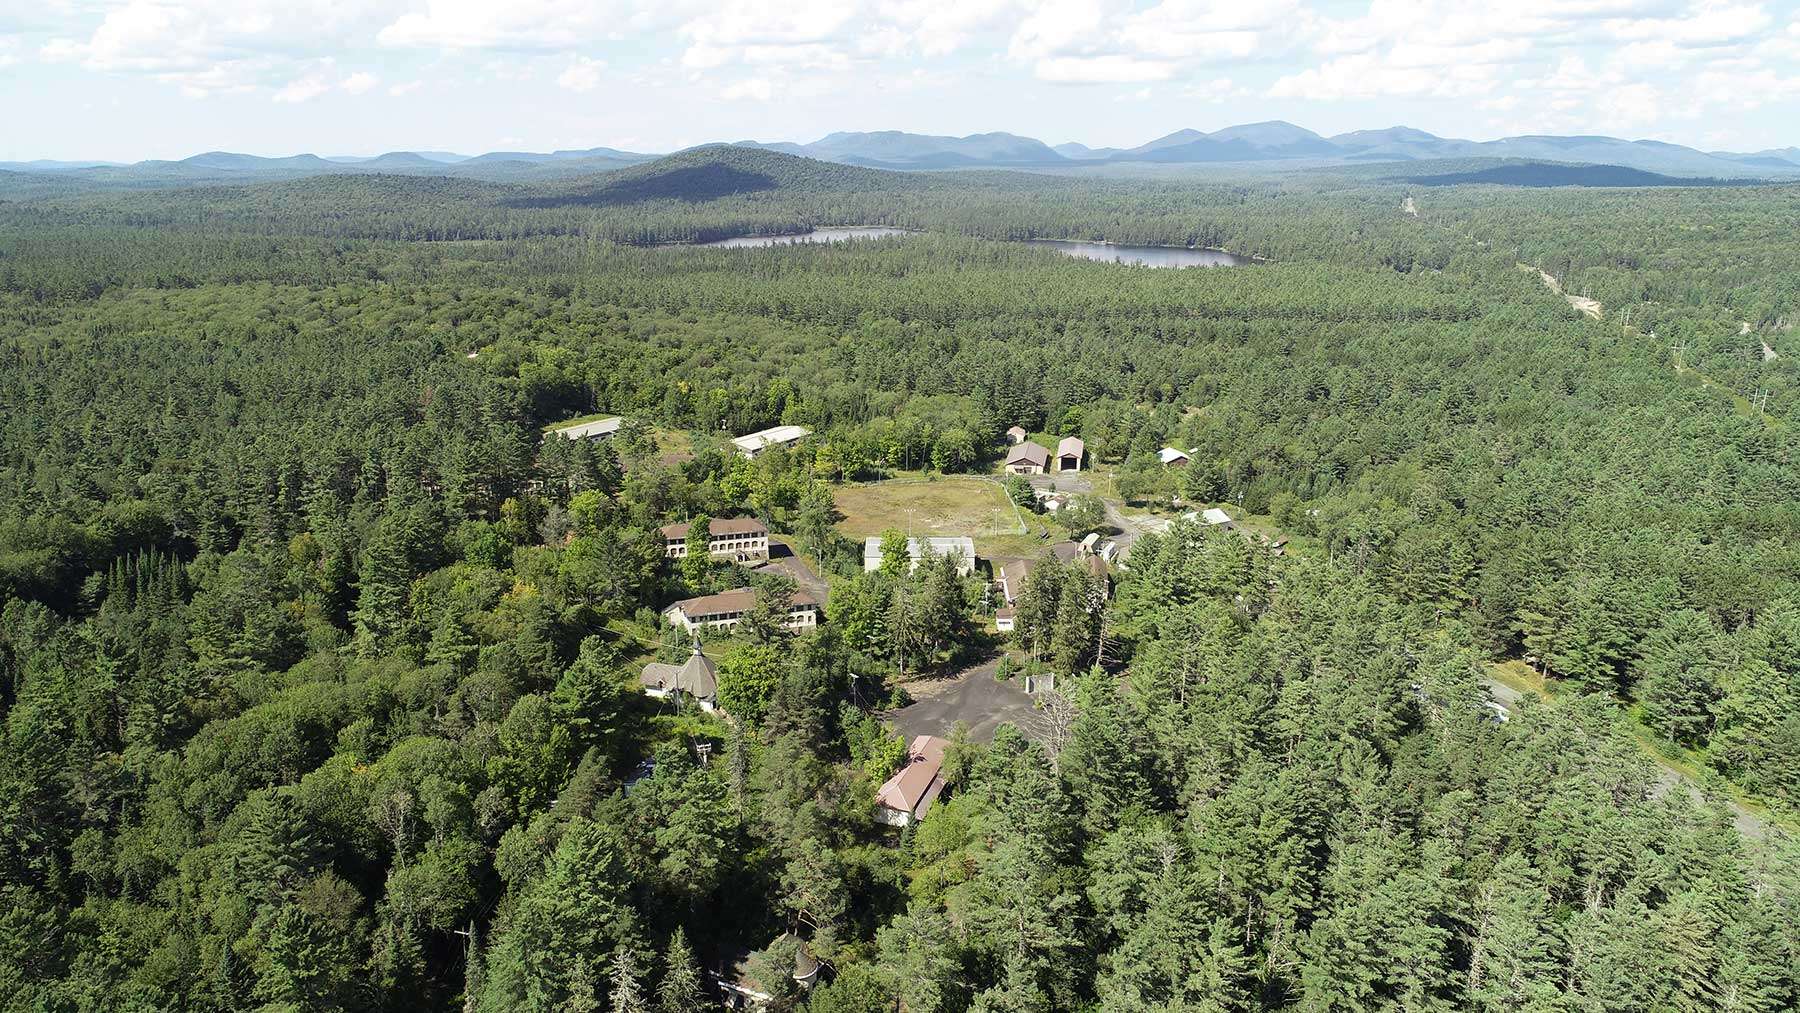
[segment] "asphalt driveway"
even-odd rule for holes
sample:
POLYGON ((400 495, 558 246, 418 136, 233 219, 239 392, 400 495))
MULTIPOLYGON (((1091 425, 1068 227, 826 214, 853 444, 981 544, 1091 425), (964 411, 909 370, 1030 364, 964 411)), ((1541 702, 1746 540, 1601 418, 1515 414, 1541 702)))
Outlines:
POLYGON ((915 702, 906 707, 888 712, 883 716, 905 736, 932 735, 947 737, 958 721, 967 723, 972 741, 989 742, 1000 724, 1010 722, 1029 737, 1036 737, 1037 713, 1034 700, 1023 692, 1021 676, 1003 683, 994 678, 999 661, 997 657, 942 679, 923 680, 908 684, 906 689, 915 696, 915 702))

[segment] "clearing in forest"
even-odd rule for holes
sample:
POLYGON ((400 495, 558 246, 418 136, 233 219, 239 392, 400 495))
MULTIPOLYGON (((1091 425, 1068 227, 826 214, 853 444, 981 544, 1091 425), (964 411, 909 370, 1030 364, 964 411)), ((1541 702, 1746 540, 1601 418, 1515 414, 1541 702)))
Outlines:
POLYGON ((977 537, 1019 534, 1021 526, 1014 509, 997 482, 975 478, 942 478, 935 480, 903 479, 871 484, 842 486, 836 490, 836 506, 844 518, 838 528, 848 537, 858 541, 893 528, 917 536, 945 536, 966 535, 977 537))
MULTIPOLYGON (((1563 296, 1573 309, 1593 319, 1599 320, 1602 315, 1602 304, 1592 298, 1570 294, 1565 292, 1559 280, 1554 276, 1540 269, 1536 269, 1543 283, 1554 292, 1563 296)), ((1534 270, 1530 266, 1521 264, 1520 268, 1527 271, 1534 270)))

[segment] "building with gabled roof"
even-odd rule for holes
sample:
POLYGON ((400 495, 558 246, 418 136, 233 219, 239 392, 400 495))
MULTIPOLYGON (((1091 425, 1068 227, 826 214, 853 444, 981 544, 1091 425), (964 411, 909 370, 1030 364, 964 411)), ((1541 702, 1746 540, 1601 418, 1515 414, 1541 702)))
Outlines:
POLYGON ((1003 464, 1003 469, 1007 474, 1028 475, 1041 475, 1046 473, 1049 467, 1050 455, 1048 449, 1034 442, 1027 441, 1013 446, 1008 452, 1003 464))
POLYGON ((625 420, 620 416, 606 419, 574 424, 554 429, 553 434, 572 440, 600 439, 616 434, 622 426, 625 420))
POLYGON ((798 425, 780 425, 734 438, 731 442, 743 456, 752 458, 769 447, 790 444, 812 434, 812 430, 798 425))
POLYGON ((1057 471, 1080 471, 1085 454, 1085 445, 1079 438, 1071 436, 1063 439, 1059 442, 1056 457, 1057 471))
POLYGON ((1022 426, 1014 425, 1007 430, 1006 434, 1010 445, 1017 445, 1026 441, 1028 433, 1022 426))
POLYGON ((1172 447, 1163 447, 1158 452, 1159 461, 1165 467, 1186 465, 1190 460, 1189 454, 1172 447))
MULTIPOLYGON (((911 570, 915 570, 927 555, 957 557, 958 574, 965 577, 973 574, 976 564, 974 541, 968 536, 908 538, 906 542, 911 570)), ((865 572, 873 572, 880 569, 883 558, 883 539, 877 535, 866 538, 863 559, 865 572)))
POLYGON ((944 788, 941 769, 948 741, 934 736, 922 735, 914 738, 909 746, 906 764, 883 784, 876 794, 876 818, 889 826, 905 827, 922 819, 944 788))

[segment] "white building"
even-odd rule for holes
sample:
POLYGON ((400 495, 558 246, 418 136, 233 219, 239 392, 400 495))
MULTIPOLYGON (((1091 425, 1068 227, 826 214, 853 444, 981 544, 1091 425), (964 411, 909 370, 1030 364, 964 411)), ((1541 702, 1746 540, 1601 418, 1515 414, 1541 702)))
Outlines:
POLYGON ((625 420, 621 416, 562 427, 554 430, 555 434, 571 440, 600 439, 616 434, 625 420))
POLYGON ((1190 459, 1189 454, 1173 447, 1162 447, 1158 453, 1159 462, 1165 467, 1183 465, 1187 464, 1190 459))
POLYGON ((754 457, 759 453, 771 446, 791 444, 810 435, 812 431, 808 428, 796 425, 782 425, 737 437, 731 441, 743 456, 754 457))
POLYGON ((1214 507, 1205 509, 1201 514, 1201 519, 1209 525, 1217 527, 1223 530, 1231 530, 1235 528, 1235 523, 1229 515, 1220 508, 1214 507))
MULTIPOLYGON (((971 538, 967 536, 947 537, 907 538, 907 549, 910 560, 910 569, 916 569, 926 553, 939 556, 956 556, 959 575, 967 577, 974 572, 976 561, 975 549, 971 538)), ((879 571, 882 561, 882 538, 871 537, 865 540, 864 559, 865 572, 879 571)))

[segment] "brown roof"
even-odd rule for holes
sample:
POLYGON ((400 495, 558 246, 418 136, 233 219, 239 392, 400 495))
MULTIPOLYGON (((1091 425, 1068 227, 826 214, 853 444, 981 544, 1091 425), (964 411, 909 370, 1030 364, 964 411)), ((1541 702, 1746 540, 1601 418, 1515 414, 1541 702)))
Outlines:
POLYGON ((1059 442, 1057 453, 1057 457, 1069 456, 1082 457, 1086 451, 1083 441, 1075 437, 1066 437, 1059 442))
POLYGON ((1031 464, 1039 466, 1047 466, 1049 459, 1049 451, 1040 445, 1033 442, 1026 442, 1013 446, 1009 451, 1005 460, 1005 465, 1024 464, 1031 464))
POLYGON ((913 739, 909 747, 907 765, 885 782, 876 794, 877 804, 887 808, 921 817, 944 787, 939 775, 948 741, 934 736, 921 735, 913 739))
POLYGON ((1001 578, 1006 584, 1006 589, 1011 597, 1017 597, 1021 592, 1034 564, 1028 560, 1014 560, 1003 565, 1001 569, 1001 578))
POLYGON ((1081 554, 1081 548, 1079 544, 1071 541, 1062 541, 1052 544, 1049 548, 1050 554, 1059 562, 1068 562, 1081 554))
MULTIPOLYGON (((690 617, 715 614, 747 611, 756 599, 756 590, 752 588, 738 588, 715 594, 678 601, 672 606, 690 617)), ((821 602, 805 590, 796 590, 792 597, 794 607, 818 606, 821 602)))
MULTIPOLYGON (((768 529, 762 522, 753 517, 740 517, 738 518, 712 518, 709 524, 709 536, 714 538, 733 535, 756 534, 768 534, 768 529)), ((666 540, 677 541, 686 539, 692 523, 682 522, 663 526, 660 530, 666 540)))

